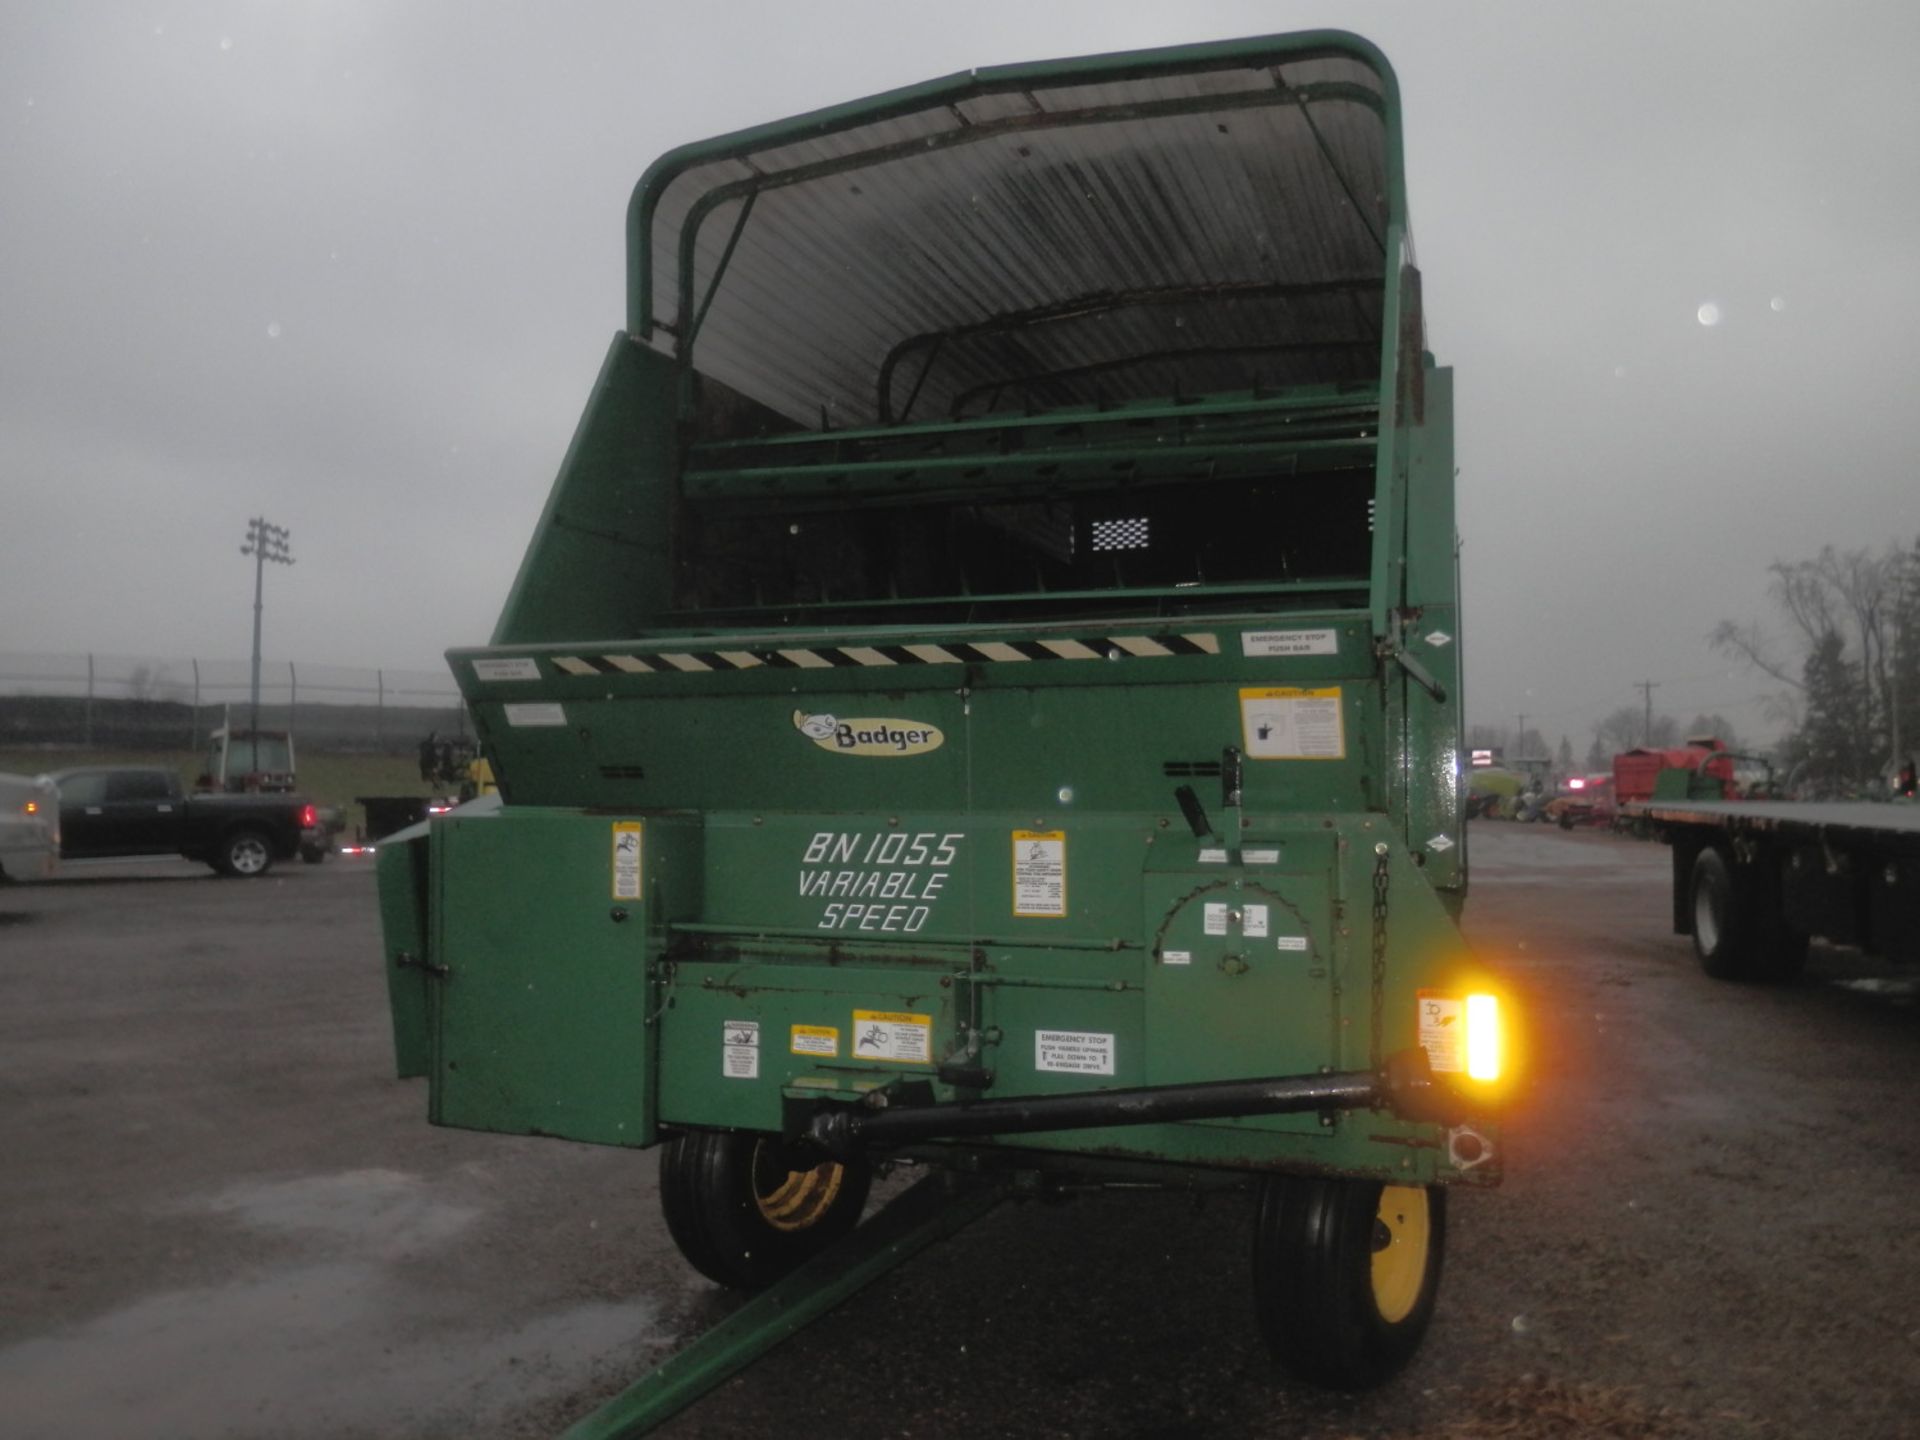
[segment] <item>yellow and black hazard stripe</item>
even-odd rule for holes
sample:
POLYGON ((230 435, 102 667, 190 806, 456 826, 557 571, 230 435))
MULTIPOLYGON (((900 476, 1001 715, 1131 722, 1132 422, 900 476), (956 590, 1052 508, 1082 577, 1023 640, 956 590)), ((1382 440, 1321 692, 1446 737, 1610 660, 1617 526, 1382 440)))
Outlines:
POLYGON ((759 668, 811 670, 821 669, 1155 658, 1220 654, 1219 640, 1212 632, 1192 632, 1025 640, 928 643, 897 645, 708 650, 673 652, 588 654, 541 658, 563 676, 632 675, 738 671, 759 668))

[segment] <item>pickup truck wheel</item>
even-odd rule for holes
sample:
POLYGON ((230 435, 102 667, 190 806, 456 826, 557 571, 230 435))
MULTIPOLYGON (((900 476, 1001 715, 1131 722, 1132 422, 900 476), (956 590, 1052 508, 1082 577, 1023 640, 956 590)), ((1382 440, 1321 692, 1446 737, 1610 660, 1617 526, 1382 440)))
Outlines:
POLYGON ((1445 1247, 1445 1193, 1439 1188, 1318 1177, 1272 1176, 1263 1182, 1255 1232, 1253 1275, 1259 1325, 1274 1360, 1307 1381, 1338 1390, 1370 1389, 1393 1377, 1411 1358, 1424 1338, 1437 1298, 1445 1247))
POLYGON ((860 1218, 869 1191, 870 1173, 864 1162, 828 1163, 791 1171, 776 1137, 748 1133, 701 1130, 679 1135, 661 1148, 659 1191, 669 1233, 685 1258, 703 1274, 721 1284, 752 1291, 765 1287, 851 1230, 860 1218))
POLYGON ((257 830, 243 829, 229 834, 221 843, 215 868, 226 874, 246 878, 262 876, 272 867, 274 856, 267 837, 257 830))

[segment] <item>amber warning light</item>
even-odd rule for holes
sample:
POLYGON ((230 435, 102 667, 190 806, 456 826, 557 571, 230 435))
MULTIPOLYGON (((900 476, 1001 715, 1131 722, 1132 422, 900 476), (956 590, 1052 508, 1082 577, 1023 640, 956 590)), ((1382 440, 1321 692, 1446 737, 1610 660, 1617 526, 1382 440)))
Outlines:
POLYGON ((1502 1024, 1498 997, 1491 994, 1477 993, 1466 996, 1467 1073, 1472 1080, 1486 1082, 1497 1081, 1501 1077, 1503 1053, 1502 1024))

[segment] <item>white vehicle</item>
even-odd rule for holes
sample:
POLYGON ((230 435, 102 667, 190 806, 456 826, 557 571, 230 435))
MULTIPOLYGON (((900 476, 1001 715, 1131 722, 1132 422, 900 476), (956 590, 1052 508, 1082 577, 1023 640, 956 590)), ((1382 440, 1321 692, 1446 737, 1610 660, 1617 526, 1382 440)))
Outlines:
POLYGON ((47 776, 31 777, 0 772, 0 877, 11 880, 42 880, 52 878, 56 870, 60 849, 59 790, 47 776))

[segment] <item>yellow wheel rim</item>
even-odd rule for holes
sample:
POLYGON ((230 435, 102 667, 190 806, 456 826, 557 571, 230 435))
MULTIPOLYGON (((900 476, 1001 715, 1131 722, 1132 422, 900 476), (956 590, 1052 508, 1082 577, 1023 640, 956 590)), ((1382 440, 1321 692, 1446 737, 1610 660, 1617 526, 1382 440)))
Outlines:
POLYGON ((808 1170, 788 1171, 782 1167, 775 1147, 762 1143, 756 1147, 753 1164, 754 1203, 765 1221, 776 1230, 802 1231, 819 1222, 832 1208, 845 1180, 844 1166, 830 1160, 808 1170))
POLYGON ((1382 1190, 1374 1226, 1371 1283, 1375 1304, 1382 1319, 1392 1324, 1404 1320, 1418 1304, 1425 1280, 1431 1237, 1431 1221, 1427 1191, 1423 1187, 1385 1186, 1382 1190))

